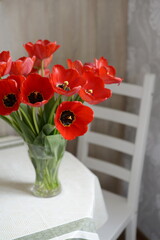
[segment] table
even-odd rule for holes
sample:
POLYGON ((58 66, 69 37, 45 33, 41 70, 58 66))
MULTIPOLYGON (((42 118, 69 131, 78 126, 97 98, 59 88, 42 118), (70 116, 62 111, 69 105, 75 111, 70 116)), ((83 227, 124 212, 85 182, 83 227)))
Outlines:
POLYGON ((27 153, 27 150, 22 143, 16 143, 20 145, 6 147, 9 145, 6 145, 0 149, 0 240, 49 240, 67 240, 76 239, 99 240, 96 230, 106 222, 107 218, 107 211, 106 211, 100 186, 97 177, 86 168, 78 159, 68 152, 65 152, 60 168, 59 176, 62 186, 62 191, 58 196, 50 198, 40 198, 33 196, 30 189, 33 184, 35 176, 33 167, 27 153))

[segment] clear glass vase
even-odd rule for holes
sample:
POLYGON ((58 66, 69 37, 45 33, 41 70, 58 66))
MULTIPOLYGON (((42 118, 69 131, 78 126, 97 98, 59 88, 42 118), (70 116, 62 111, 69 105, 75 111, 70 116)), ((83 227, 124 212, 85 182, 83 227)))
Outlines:
POLYGON ((34 143, 34 144, 27 143, 28 147, 28 153, 31 160, 33 164, 35 171, 35 182, 32 191, 35 196, 42 197, 50 197, 55 196, 61 192, 61 185, 58 176, 58 172, 62 157, 63 157, 65 151, 66 145, 66 140, 59 134, 55 134, 57 135, 46 136, 44 141, 44 137, 42 142, 38 141, 38 144, 34 143))

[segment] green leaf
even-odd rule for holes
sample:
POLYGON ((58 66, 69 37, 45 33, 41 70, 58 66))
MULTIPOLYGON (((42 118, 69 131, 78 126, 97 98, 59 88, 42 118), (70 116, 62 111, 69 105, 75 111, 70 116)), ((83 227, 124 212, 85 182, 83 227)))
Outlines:
POLYGON ((12 112, 10 115, 15 121, 19 127, 20 131, 21 130, 23 137, 26 142, 28 142, 32 143, 34 140, 36 136, 31 130, 29 126, 28 128, 28 125, 24 123, 24 121, 20 119, 20 118, 17 112, 12 112))
POLYGON ((44 140, 46 136, 42 130, 34 140, 33 144, 36 145, 44 146, 44 141, 46 140, 44 140))
POLYGON ((43 127, 46 123, 44 120, 44 115, 43 117, 44 110, 44 106, 40 106, 42 107, 39 107, 37 114, 37 123, 39 127, 39 131, 41 131, 43 127))
POLYGON ((55 134, 57 135, 46 136, 45 139, 45 143, 44 141, 46 154, 50 154, 48 153, 52 152, 52 155, 57 161, 62 158, 64 153, 67 141, 59 134, 55 134))
POLYGON ((23 106, 20 106, 19 110, 21 114, 21 117, 24 122, 24 123, 28 125, 29 128, 30 126, 30 128, 35 135, 36 133, 36 132, 33 126, 34 126, 33 123, 33 121, 29 113, 28 112, 28 107, 27 109, 26 105, 21 105, 23 106))
POLYGON ((42 130, 46 136, 53 134, 54 129, 55 129, 54 125, 49 124, 45 124, 47 125, 44 125, 42 130))
POLYGON ((52 109, 55 104, 55 102, 56 102, 54 97, 52 97, 48 102, 48 103, 44 105, 43 118, 46 124, 47 122, 48 124, 49 117, 52 109))
POLYGON ((36 144, 39 145, 44 145, 45 143, 45 137, 49 135, 53 134, 54 128, 54 126, 50 124, 45 124, 42 129, 41 131, 35 139, 34 142, 35 146, 36 144))
POLYGON ((33 124, 32 118, 32 114, 31 107, 29 105, 23 104, 21 102, 20 107, 26 114, 32 124, 33 124))
POLYGON ((32 117, 35 129, 37 134, 39 134, 40 130, 39 132, 39 128, 37 120, 37 109, 34 107, 32 107, 32 117))

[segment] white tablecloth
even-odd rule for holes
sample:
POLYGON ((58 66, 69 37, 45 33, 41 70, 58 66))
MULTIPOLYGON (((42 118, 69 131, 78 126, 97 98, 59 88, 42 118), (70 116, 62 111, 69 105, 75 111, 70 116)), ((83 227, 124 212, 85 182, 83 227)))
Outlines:
POLYGON ((107 219, 107 213, 105 207, 99 182, 96 176, 92 173, 77 159, 70 153, 66 152, 64 156, 60 167, 59 176, 62 187, 62 191, 58 196, 50 198, 38 198, 32 195, 31 190, 34 181, 35 175, 33 167, 27 153, 27 149, 22 145, 0 150, 0 240, 22 239, 27 240, 31 240, 36 239, 40 240, 55 239, 59 240, 72 239, 87 239, 94 240, 99 239, 95 231, 97 229, 103 225, 107 219))

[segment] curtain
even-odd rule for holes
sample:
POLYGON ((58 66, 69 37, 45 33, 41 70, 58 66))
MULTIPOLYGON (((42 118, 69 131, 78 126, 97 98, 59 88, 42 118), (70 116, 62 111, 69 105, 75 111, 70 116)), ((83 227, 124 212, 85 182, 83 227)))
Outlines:
MULTIPOLYGON (((157 78, 153 100, 153 104, 147 145, 145 159, 143 176, 142 181, 142 185, 140 198, 139 213, 138 226, 143 233, 151 240, 160 240, 160 228, 159 230, 160 222, 160 175, 160 0, 129 0, 128 15, 128 42, 127 47, 128 49, 127 69, 127 78, 129 82, 142 84, 144 74, 147 72, 155 73, 157 78)), ((133 104, 130 100, 128 107, 129 108, 136 111, 136 104, 133 104)), ((129 131, 128 133, 129 137, 131 136, 129 131)))

